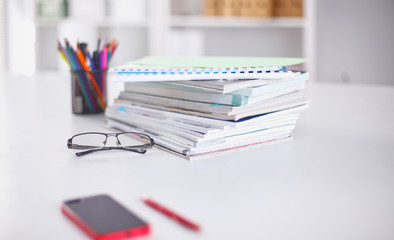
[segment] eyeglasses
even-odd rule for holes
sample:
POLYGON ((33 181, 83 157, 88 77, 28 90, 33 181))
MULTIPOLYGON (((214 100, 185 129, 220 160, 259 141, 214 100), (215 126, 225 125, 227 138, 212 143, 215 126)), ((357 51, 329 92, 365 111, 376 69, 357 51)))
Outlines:
POLYGON ((75 153, 78 156, 82 156, 93 152, 107 150, 124 150, 142 154, 146 153, 147 149, 152 148, 154 144, 154 140, 152 138, 145 134, 134 132, 111 133, 89 132, 77 134, 68 139, 67 146, 70 149, 74 149, 87 150, 85 151, 75 153), (106 146, 108 137, 114 137, 117 146, 106 146))

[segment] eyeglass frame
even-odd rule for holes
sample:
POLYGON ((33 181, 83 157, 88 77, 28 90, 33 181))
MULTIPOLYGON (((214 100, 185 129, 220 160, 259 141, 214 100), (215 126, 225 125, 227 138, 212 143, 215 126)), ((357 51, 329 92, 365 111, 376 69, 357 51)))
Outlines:
POLYGON ((142 154, 146 153, 147 149, 152 148, 154 145, 154 140, 148 135, 143 133, 135 132, 125 132, 113 133, 91 132, 83 132, 85 133, 81 133, 73 135, 72 137, 67 140, 67 145, 68 149, 88 149, 88 150, 80 152, 74 153, 78 156, 81 156, 98 151, 109 150, 124 150, 138 153, 142 154), (104 135, 105 137, 104 145, 102 147, 96 146, 87 146, 75 144, 72 143, 72 140, 76 137, 83 135, 87 135, 89 134, 95 134, 104 135), (137 135, 142 136, 149 140, 150 142, 145 144, 132 146, 122 146, 122 144, 118 137, 118 136, 123 134, 133 134, 137 135), (116 139, 116 143, 119 147, 107 147, 105 146, 107 142, 108 137, 115 137, 116 139))

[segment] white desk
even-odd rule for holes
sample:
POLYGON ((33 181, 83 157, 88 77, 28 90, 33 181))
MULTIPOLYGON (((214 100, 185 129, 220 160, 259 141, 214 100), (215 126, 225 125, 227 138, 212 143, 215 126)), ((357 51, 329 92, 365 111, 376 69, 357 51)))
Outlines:
POLYGON ((66 146, 66 140, 74 134, 90 130, 106 131, 103 115, 80 116, 71 114, 70 84, 68 73, 48 73, 30 77, 19 77, 1 74, 0 84, 0 239, 90 239, 60 212, 60 206, 63 200, 100 193, 108 193, 149 222, 153 228, 153 234, 140 239, 303 239, 394 239, 394 86, 347 85, 337 84, 309 84, 308 88, 311 107, 301 115, 292 141, 194 162, 190 162, 155 148, 144 155, 137 155, 127 152, 103 152, 78 158, 66 146), (203 229, 201 233, 194 233, 161 215, 144 204, 140 199, 141 194, 147 195, 201 224, 203 229))

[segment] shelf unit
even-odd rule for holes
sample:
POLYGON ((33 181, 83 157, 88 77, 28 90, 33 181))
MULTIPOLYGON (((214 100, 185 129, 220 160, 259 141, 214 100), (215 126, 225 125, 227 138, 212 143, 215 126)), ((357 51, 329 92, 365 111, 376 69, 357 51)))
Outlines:
MULTIPOLYGON (((274 35, 278 35, 277 39, 281 41, 271 40, 272 47, 276 44, 283 44, 283 39, 288 37, 283 35, 287 32, 297 32, 301 39, 295 46, 293 41, 290 36, 288 40, 289 46, 300 49, 299 53, 293 53, 293 57, 305 57, 308 61, 307 67, 313 77, 315 70, 315 49, 316 45, 315 32, 315 0, 304 0, 304 16, 301 18, 274 17, 270 18, 235 17, 205 16, 197 13, 202 9, 196 10, 183 10, 187 14, 180 14, 175 11, 173 4, 179 4, 184 2, 173 0, 160 0, 151 6, 151 12, 160 17, 160 20, 156 19, 151 22, 149 31, 150 41, 149 47, 151 55, 170 55, 173 50, 168 48, 171 44, 171 36, 174 31, 186 32, 191 30, 202 35, 202 39, 201 44, 204 45, 208 37, 212 39, 214 34, 220 38, 221 33, 229 35, 228 38, 223 37, 223 44, 231 40, 233 33, 237 40, 233 46, 238 45, 242 47, 246 46, 254 41, 261 42, 264 46, 264 40, 267 36, 264 31, 268 33, 270 39, 275 39, 274 35), (247 36, 242 40, 241 34, 248 34, 253 37, 260 37, 263 39, 251 39, 247 36)), ((224 52, 219 52, 219 54, 231 54, 231 47, 229 43, 228 51, 224 52)), ((193 0, 185 1, 188 6, 196 7, 196 3, 189 4, 193 0)), ((202 55, 210 55, 213 53, 207 52, 202 52, 202 55)), ((259 54, 266 55, 263 49, 259 54)), ((253 48, 258 50, 259 46, 253 48)), ((247 55, 252 54, 250 50, 247 55)), ((276 54, 271 53, 270 57, 276 54)), ((238 51, 234 54, 240 54, 238 51)), ((202 4, 202 0, 198 0, 202 4)), ((221 49, 227 49, 222 47, 221 49)))
MULTIPOLYGON (((272 50, 270 56, 275 55, 274 49, 283 50, 282 56, 290 52, 296 57, 303 57, 308 59, 308 67, 312 75, 314 74, 315 52, 315 0, 304 0, 304 18, 268 18, 228 17, 204 16, 200 14, 201 10, 197 6, 202 6, 202 0, 190 0, 186 1, 172 0, 150 0, 145 3, 146 18, 142 21, 132 21, 121 19, 113 19, 109 17, 99 18, 73 18, 62 20, 49 21, 38 19, 36 24, 38 36, 42 30, 49 29, 56 31, 56 35, 61 38, 63 33, 58 31, 65 25, 72 25, 92 31, 91 35, 97 36, 99 32, 112 37, 117 37, 128 32, 140 31, 136 34, 129 34, 129 38, 119 39, 121 50, 131 55, 119 56, 117 64, 145 55, 171 55, 175 53, 179 55, 185 54, 210 55, 241 55, 239 54, 264 56, 272 50), (190 3, 188 13, 173 11, 177 5, 190 3), (182 48, 199 49, 199 51, 184 52, 182 48), (240 45, 244 51, 232 51, 240 45), (145 45, 139 47, 138 43, 145 45), (117 33, 112 30, 118 29, 117 33), (190 41, 188 46, 185 42, 190 41)), ((39 58, 47 57, 48 51, 39 50, 39 58)), ((48 48, 48 43, 43 43, 38 48, 48 48)), ((118 51, 117 55, 121 55, 118 51)))

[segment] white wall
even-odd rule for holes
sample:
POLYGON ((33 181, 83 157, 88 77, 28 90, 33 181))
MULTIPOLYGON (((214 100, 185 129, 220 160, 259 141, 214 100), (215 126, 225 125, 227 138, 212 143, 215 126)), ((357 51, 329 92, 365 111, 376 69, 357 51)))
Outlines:
POLYGON ((252 29, 247 28, 241 29, 238 28, 234 29, 229 28, 227 29, 217 29, 206 29, 206 50, 205 55, 214 56, 220 55, 225 56, 252 56, 275 57, 302 57, 302 29, 252 29))
POLYGON ((394 60, 394 0, 317 0, 317 65, 317 81, 338 81, 356 83, 371 83, 394 84, 393 70, 394 60))
POLYGON ((5 71, 6 67, 6 32, 5 34, 6 26, 6 11, 5 0, 0 0, 0 72, 3 71, 5 71))
POLYGON ((7 16, 7 64, 10 71, 13 72, 25 74, 32 74, 35 70, 35 37, 34 14, 34 2, 30 0, 7 0, 6 4, 7 16))

